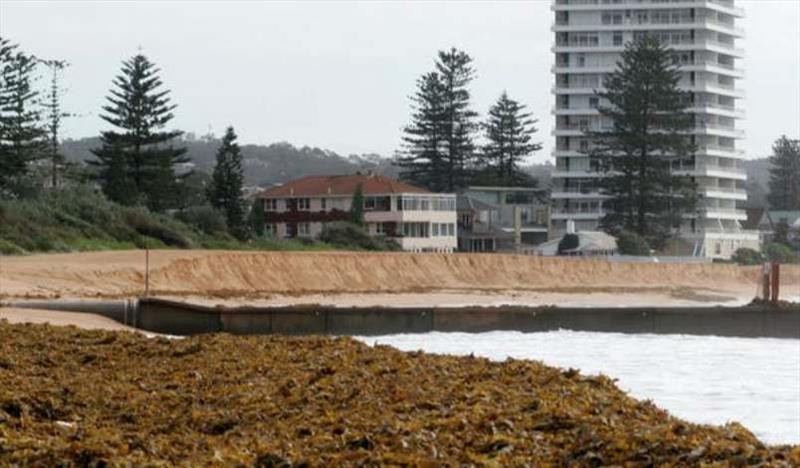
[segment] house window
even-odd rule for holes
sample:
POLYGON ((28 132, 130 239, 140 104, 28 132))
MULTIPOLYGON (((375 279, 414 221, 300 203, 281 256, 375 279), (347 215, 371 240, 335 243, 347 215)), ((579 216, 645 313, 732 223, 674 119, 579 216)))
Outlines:
POLYGON ((439 224, 437 223, 432 223, 432 236, 437 237, 440 235, 439 232, 439 224))
POLYGON ((308 198, 298 198, 297 201, 297 209, 300 210, 309 210, 310 208, 310 199, 308 198))
POLYGON ((376 223, 375 226, 375 230, 378 235, 385 235, 386 233, 386 228, 385 223, 376 223))
POLYGON ((596 97, 590 97, 589 100, 589 106, 592 108, 597 108, 599 104, 599 99, 596 97))
POLYGON ((327 209, 327 199, 325 198, 321 198, 321 209, 322 211, 326 211, 327 209))
POLYGON ((623 45, 623 36, 622 32, 614 32, 613 35, 613 45, 615 46, 619 46, 623 45))
POLYGON ((307 223, 298 223, 298 235, 301 236, 309 236, 310 234, 310 224, 306 222, 307 223))
POLYGON ((273 223, 266 223, 264 226, 264 231, 265 235, 273 237, 277 236, 277 224, 273 223))
POLYGON ((278 207, 278 200, 276 199, 265 199, 264 202, 264 207, 265 211, 277 211, 278 207))

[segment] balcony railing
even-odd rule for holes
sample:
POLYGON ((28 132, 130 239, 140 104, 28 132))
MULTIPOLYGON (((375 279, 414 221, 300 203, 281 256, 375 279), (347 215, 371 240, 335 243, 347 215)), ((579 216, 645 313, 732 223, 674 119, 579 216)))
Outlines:
POLYGON ((577 208, 556 208, 551 212, 556 215, 562 215, 581 214, 602 216, 605 212, 601 209, 597 208, 592 209, 592 208, 585 209, 577 208))

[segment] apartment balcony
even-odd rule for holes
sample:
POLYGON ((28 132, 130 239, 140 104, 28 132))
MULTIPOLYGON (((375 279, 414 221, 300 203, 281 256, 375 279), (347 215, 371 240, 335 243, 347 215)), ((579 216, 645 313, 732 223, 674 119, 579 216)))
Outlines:
POLYGON ((551 211, 551 219, 556 220, 598 220, 604 216, 605 212, 600 209, 588 210, 590 209, 584 210, 577 208, 556 208, 551 211))
POLYGON ((623 19, 622 23, 609 23, 571 24, 560 21, 556 21, 551 27, 551 31, 556 32, 599 32, 622 31, 646 31, 669 30, 677 30, 686 29, 691 30, 704 29, 729 35, 738 38, 744 38, 744 29, 728 23, 723 22, 711 17, 704 17, 684 20, 675 22, 653 22, 641 23, 630 18, 623 19))
POLYGON ((722 179, 744 181, 748 179, 744 169, 732 166, 725 166, 706 163, 699 157, 697 161, 693 167, 672 168, 674 173, 688 175, 706 177, 712 177, 722 179))
POLYGON ((735 127, 709 123, 701 123, 696 125, 693 131, 694 134, 719 136, 720 137, 739 139, 743 138, 745 134, 744 130, 734 128, 735 127))
POLYGON ((551 94, 566 95, 594 95, 596 91, 600 91, 604 89, 600 83, 595 86, 590 86, 583 84, 567 84, 559 83, 551 87, 551 94))
POLYGON ((686 111, 697 114, 706 114, 741 119, 746 115, 743 109, 737 109, 735 106, 723 105, 716 103, 694 103, 686 111))
POLYGON ((566 108, 557 106, 551 109, 551 114, 555 115, 564 116, 595 116, 599 115, 599 110, 595 108, 566 108))
POLYGON ((732 15, 739 18, 744 17, 744 9, 735 7, 731 1, 723 0, 685 0, 669 2, 655 3, 644 3, 638 0, 615 1, 603 0, 556 0, 551 6, 551 11, 579 11, 604 9, 611 10, 616 10, 630 8, 654 10, 655 9, 688 8, 708 8, 720 12, 732 15))
MULTIPOLYGON (((702 71, 715 73, 736 78, 743 78, 745 74, 743 69, 737 68, 732 65, 709 61, 698 61, 694 63, 687 63, 681 64, 681 70, 686 72, 695 71, 695 72, 702 71)), ((579 65, 575 63, 558 62, 550 68, 553 74, 564 73, 593 73, 604 74, 613 72, 617 66, 613 64, 604 65, 594 64, 589 64, 579 65)))
POLYGON ((705 207, 700 210, 702 217, 710 219, 729 220, 744 221, 748 219, 745 211, 734 208, 705 207))
POLYGON ((551 199, 563 199, 604 200, 610 198, 609 196, 600 194, 596 189, 589 190, 569 189, 555 189, 550 193, 551 199))
POLYGON ((718 81, 699 80, 688 86, 680 86, 689 91, 700 93, 709 93, 721 95, 734 98, 744 98, 745 94, 744 90, 740 88, 736 88, 734 84, 727 84, 718 82, 718 81))
POLYGON ((609 131, 613 129, 612 127, 604 127, 589 125, 591 126, 584 126, 577 124, 571 124, 567 125, 563 124, 557 124, 557 127, 553 131, 553 135, 558 136, 584 136, 588 132, 596 132, 609 131))
POLYGON ((697 148, 696 154, 721 157, 740 159, 744 158, 745 154, 744 150, 738 149, 733 147, 714 145, 698 145, 697 148))
POLYGON ((599 178, 604 177, 604 173, 595 171, 579 170, 574 170, 572 169, 568 171, 564 169, 555 169, 551 174, 552 179, 559 179, 582 178, 582 179, 589 178, 599 178))
POLYGON ((732 200, 743 201, 747 201, 747 195, 746 190, 735 188, 712 186, 703 186, 698 189, 702 194, 708 198, 712 198, 732 200))

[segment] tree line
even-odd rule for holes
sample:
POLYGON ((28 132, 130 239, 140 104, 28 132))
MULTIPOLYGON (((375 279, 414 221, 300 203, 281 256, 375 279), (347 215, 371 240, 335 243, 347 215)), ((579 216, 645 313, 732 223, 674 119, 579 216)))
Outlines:
MULTIPOLYGON (((91 150, 95 158, 87 161, 88 170, 69 174, 63 156, 59 151, 62 119, 72 116, 61 108, 63 89, 60 84, 60 74, 68 64, 59 60, 43 60, 25 52, 5 38, 0 38, 0 196, 7 198, 21 198, 32 196, 45 185, 43 173, 51 188, 60 188, 66 176, 80 183, 89 182, 98 185, 108 199, 125 206, 144 206, 155 212, 185 209, 198 198, 191 191, 196 189, 187 183, 193 171, 182 169, 190 162, 185 149, 176 143, 183 131, 167 129, 178 105, 172 103, 159 75, 160 70, 144 54, 137 54, 122 63, 121 71, 113 80, 100 117, 112 128, 101 132, 99 146, 91 150), (34 86, 40 78, 37 69, 45 66, 50 75, 50 84, 44 91, 34 86)), ((217 154, 217 161, 210 180, 200 198, 223 214, 232 234, 239 239, 245 239, 251 234, 247 221, 247 204, 242 195, 243 177, 242 156, 233 127, 228 127, 217 154)))
POLYGON ((520 162, 542 148, 541 144, 533 141, 537 122, 521 103, 513 99, 504 91, 489 110, 486 120, 480 122, 471 102, 470 85, 476 77, 473 60, 466 52, 452 48, 438 52, 433 71, 425 73, 417 80, 415 93, 411 98, 411 122, 403 128, 402 146, 396 157, 396 163, 401 169, 401 179, 436 192, 454 192, 470 185, 535 185, 535 180, 520 170, 520 162), (483 143, 477 143, 482 131, 483 143))

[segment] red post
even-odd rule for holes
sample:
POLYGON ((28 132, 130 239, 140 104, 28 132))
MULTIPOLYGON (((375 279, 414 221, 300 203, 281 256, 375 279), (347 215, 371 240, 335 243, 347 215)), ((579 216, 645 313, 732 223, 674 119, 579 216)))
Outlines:
POLYGON ((773 303, 777 303, 779 299, 780 279, 780 264, 777 262, 773 262, 771 266, 771 300, 773 303))
POLYGON ((762 270, 762 280, 761 278, 762 286, 762 299, 767 302, 770 298, 770 263, 764 263, 762 270))

